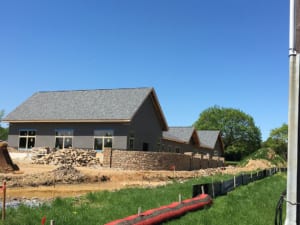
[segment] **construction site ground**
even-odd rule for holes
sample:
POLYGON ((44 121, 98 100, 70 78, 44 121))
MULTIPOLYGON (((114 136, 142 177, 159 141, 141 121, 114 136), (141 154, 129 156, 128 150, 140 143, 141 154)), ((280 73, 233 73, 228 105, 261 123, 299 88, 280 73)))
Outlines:
POLYGON ((174 180, 184 180, 196 177, 212 175, 218 173, 236 174, 243 171, 252 171, 258 169, 263 169, 271 167, 270 162, 263 160, 252 160, 243 168, 229 166, 231 167, 191 171, 126 171, 118 169, 104 168, 100 166, 88 167, 76 167, 73 173, 78 173, 73 180, 65 181, 59 180, 53 172, 59 168, 59 166, 49 165, 42 165, 32 164, 31 158, 22 153, 10 153, 13 162, 18 165, 20 170, 12 173, 0 173, 0 179, 7 181, 7 199, 35 199, 48 200, 57 197, 73 197, 82 195, 89 192, 93 192, 103 190, 116 190, 129 187, 145 187, 163 185, 174 180))

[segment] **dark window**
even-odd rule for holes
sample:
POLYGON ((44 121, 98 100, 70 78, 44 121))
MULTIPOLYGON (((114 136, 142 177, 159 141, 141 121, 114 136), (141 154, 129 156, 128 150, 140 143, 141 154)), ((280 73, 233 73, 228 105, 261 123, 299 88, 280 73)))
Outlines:
POLYGON ((62 137, 58 138, 60 137, 56 137, 56 141, 55 146, 56 148, 61 149, 63 148, 63 138, 62 137))
POLYGON ((27 130, 20 130, 19 133, 19 149, 25 150, 33 148, 35 145, 36 131, 34 130, 29 129, 27 130))
POLYGON ((94 130, 94 150, 100 151, 104 149, 105 148, 110 148, 112 147, 113 135, 114 131, 112 130, 94 130))
POLYGON ((149 144, 147 143, 143 143, 143 151, 148 151, 149 149, 149 144))
POLYGON ((72 138, 66 137, 64 141, 64 148, 72 148, 72 138))
POLYGON ((73 136, 73 129, 56 129, 55 132, 56 137, 55 138, 55 147, 59 149, 68 148, 72 148, 73 136))
POLYGON ((129 146, 128 145, 129 149, 130 150, 134 150, 134 146, 135 138, 134 133, 131 133, 128 138, 129 146))
POLYGON ((30 149, 35 146, 35 139, 36 138, 30 137, 28 139, 28 148, 30 149))
POLYGON ((112 138, 104 138, 104 147, 109 148, 113 147, 112 146, 112 138))
POLYGON ((27 130, 25 131, 20 131, 20 136, 27 136, 28 133, 27 130))
POLYGON ((103 145, 102 140, 104 139, 100 138, 94 138, 94 150, 103 150, 103 145))
POLYGON ((130 138, 129 141, 129 149, 132 150, 134 149, 134 138, 130 138))
POLYGON ((21 148, 26 149, 27 138, 25 137, 20 137, 19 140, 19 148, 21 148))

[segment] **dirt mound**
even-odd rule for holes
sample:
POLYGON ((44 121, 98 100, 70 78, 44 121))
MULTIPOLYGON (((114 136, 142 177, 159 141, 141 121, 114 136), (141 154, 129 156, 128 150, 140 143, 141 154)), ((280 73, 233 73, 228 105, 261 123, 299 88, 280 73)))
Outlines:
POLYGON ((250 161, 246 164, 245 168, 252 170, 262 169, 266 169, 272 167, 273 167, 272 163, 266 160, 262 159, 257 159, 255 160, 248 160, 250 161))

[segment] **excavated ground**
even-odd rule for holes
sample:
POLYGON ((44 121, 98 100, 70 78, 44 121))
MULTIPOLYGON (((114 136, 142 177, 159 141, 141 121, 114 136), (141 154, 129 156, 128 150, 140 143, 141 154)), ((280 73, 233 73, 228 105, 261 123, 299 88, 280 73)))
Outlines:
POLYGON ((7 180, 7 199, 41 199, 45 200, 57 197, 62 197, 79 196, 86 193, 102 190, 115 190, 127 187, 134 187, 141 186, 145 187, 163 185, 174 180, 185 180, 191 178, 210 175, 220 173, 236 174, 242 171, 252 171, 256 169, 263 169, 272 167, 268 161, 260 160, 251 160, 248 165, 242 168, 232 167, 221 168, 191 171, 127 171, 115 169, 104 168, 100 166, 88 167, 75 167, 65 166, 43 165, 32 164, 31 158, 14 152, 11 156, 14 163, 21 169, 13 173, 0 173, 0 180, 7 180))

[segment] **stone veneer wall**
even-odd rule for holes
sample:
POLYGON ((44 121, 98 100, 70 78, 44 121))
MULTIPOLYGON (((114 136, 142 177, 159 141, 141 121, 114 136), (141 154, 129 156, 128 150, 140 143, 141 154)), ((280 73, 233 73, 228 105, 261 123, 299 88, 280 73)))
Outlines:
POLYGON ((196 170, 210 168, 214 168, 219 167, 224 165, 224 158, 218 157, 213 157, 209 158, 203 155, 199 154, 193 155, 195 156, 190 155, 174 153, 164 152, 147 152, 139 151, 117 150, 105 149, 103 155, 103 163, 104 167, 116 168, 120 168, 126 170, 170 170, 174 165, 176 170, 196 170))

